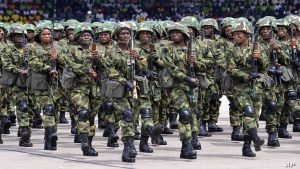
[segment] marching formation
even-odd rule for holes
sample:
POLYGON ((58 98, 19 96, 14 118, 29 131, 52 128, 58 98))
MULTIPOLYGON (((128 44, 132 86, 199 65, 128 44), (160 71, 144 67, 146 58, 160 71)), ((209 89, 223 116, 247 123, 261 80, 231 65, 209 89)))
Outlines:
POLYGON ((280 20, 270 16, 259 19, 254 25, 245 18, 224 18, 220 24, 215 20, 210 18, 199 21, 194 17, 186 16, 178 22, 168 21, 146 21, 142 23, 129 22, 81 23, 72 19, 62 23, 49 21, 43 21, 37 25, 16 23, 9 25, 0 22, 1 77, 0 82, 0 144, 5 144, 2 139, 6 134, 10 134, 9 127, 18 125, 19 147, 34 147, 30 140, 32 128, 44 129, 44 150, 56 150, 59 139, 56 133, 58 123, 69 123, 64 114, 69 111, 71 120, 71 132, 74 136, 74 143, 81 143, 81 149, 84 156, 98 156, 98 152, 93 148, 92 143, 97 128, 104 129, 103 137, 107 137, 107 147, 119 147, 119 138, 124 144, 122 162, 135 162, 137 152, 134 142, 139 139, 138 151, 145 153, 154 153, 149 144, 168 145, 162 134, 173 134, 172 129, 179 129, 179 138, 182 143, 180 158, 197 159, 197 150, 202 150, 198 137, 211 137, 213 132, 222 132, 223 128, 217 125, 222 96, 226 95, 230 103, 230 124, 233 128, 231 136, 232 141, 243 141, 242 155, 248 157, 256 157, 250 146, 253 141, 255 151, 260 151, 265 142, 259 135, 257 130, 259 120, 266 120, 267 146, 280 147, 279 138, 291 139, 292 135, 287 130, 287 125, 293 124, 293 132, 300 132, 300 64, 298 56, 300 52, 300 16, 290 15, 280 20), (137 129, 141 123, 141 130, 137 129))

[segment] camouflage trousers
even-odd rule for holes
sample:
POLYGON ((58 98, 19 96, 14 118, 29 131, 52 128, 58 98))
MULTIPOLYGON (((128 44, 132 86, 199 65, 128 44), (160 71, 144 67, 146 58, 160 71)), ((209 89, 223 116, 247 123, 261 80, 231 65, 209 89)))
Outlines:
POLYGON ((56 91, 53 95, 53 99, 55 107, 55 112, 56 110, 57 114, 61 111, 66 112, 67 110, 68 105, 69 105, 66 92, 62 87, 58 87, 58 89, 56 91))
POLYGON ((221 101, 218 100, 222 97, 222 93, 219 90, 217 85, 216 84, 212 84, 203 92, 204 96, 203 113, 202 120, 205 121, 214 121, 216 124, 218 121, 219 113, 219 109, 221 104, 221 101))
POLYGON ((11 96, 13 100, 14 105, 18 106, 17 107, 16 111, 17 113, 17 117, 18 123, 20 128, 27 127, 31 126, 29 124, 30 118, 29 114, 28 99, 27 90, 25 89, 20 88, 16 86, 14 86, 11 91, 11 96))
POLYGON ((283 101, 278 101, 277 99, 277 95, 273 89, 266 89, 264 90, 263 99, 263 103, 264 107, 267 107, 268 102, 276 102, 277 105, 277 110, 270 110, 266 109, 266 130, 268 133, 273 132, 277 132, 279 125, 280 110, 278 108, 281 107, 282 107, 283 101))
POLYGON ((141 129, 141 135, 144 136, 149 136, 149 134, 147 130, 147 128, 152 127, 154 126, 153 117, 154 114, 153 114, 150 98, 144 97, 139 97, 138 101, 139 109, 139 114, 142 114, 143 109, 150 109, 152 112, 152 117, 148 118, 143 118, 142 116, 141 121, 142 124, 141 129))
POLYGON ((155 124, 159 123, 163 124, 167 124, 168 117, 170 113, 175 113, 175 114, 179 113, 175 111, 170 107, 169 102, 170 104, 169 92, 170 94, 169 90, 165 89, 162 89, 161 92, 161 99, 159 100, 159 104, 155 104, 155 102, 152 102, 154 113, 154 117, 153 119, 155 124))
MULTIPOLYGON (((242 112, 239 111, 237 106, 236 105, 235 101, 234 103, 234 98, 230 93, 229 95, 228 93, 227 98, 229 101, 229 111, 230 121, 230 125, 233 127, 240 127, 242 124, 242 112)), ((258 115, 259 111, 259 110, 256 110, 258 115)), ((258 109, 260 108, 255 108, 258 109)))
POLYGON ((183 110, 187 110, 191 113, 190 122, 191 123, 185 124, 181 123, 179 119, 179 132, 180 138, 181 140, 186 139, 191 139, 192 137, 192 132, 198 132, 199 130, 199 119, 197 119, 196 114, 196 103, 191 104, 189 100, 189 98, 190 96, 188 91, 184 91, 183 89, 179 88, 173 88, 170 93, 170 107, 177 112, 181 112, 183 110))
POLYGON ((14 113, 15 112, 14 109, 15 111, 15 106, 12 96, 11 98, 12 87, 6 86, 2 86, 1 84, 0 89, 0 115, 3 116, 8 116, 14 113))
POLYGON ((100 108, 101 103, 100 94, 100 90, 98 86, 92 85, 94 86, 85 85, 77 88, 71 92, 71 102, 75 109, 76 110, 75 115, 75 119, 78 119, 77 126, 77 130, 78 134, 82 134, 83 133, 88 135, 89 136, 93 136, 95 135, 96 127, 94 123, 94 119, 98 112, 100 108), (81 121, 78 117, 78 113, 84 109, 89 110, 89 120, 87 121, 81 121))

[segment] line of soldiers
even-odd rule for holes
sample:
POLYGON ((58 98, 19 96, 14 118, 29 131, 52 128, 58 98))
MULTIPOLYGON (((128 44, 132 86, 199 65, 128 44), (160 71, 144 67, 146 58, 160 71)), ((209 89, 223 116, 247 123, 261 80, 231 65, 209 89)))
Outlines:
POLYGON ((137 154, 133 140, 140 140, 139 152, 154 153, 148 143, 151 137, 151 144, 168 145, 161 134, 174 134, 168 127, 168 118, 170 129, 179 129, 179 136, 182 143, 180 158, 197 159, 197 150, 202 150, 198 137, 211 137, 213 132, 222 132, 223 128, 217 125, 222 96, 226 95, 230 102, 230 123, 233 128, 231 139, 235 141, 244 141, 242 156, 253 157, 257 155, 251 150, 251 141, 254 143, 255 151, 260 151, 264 141, 257 132, 259 118, 265 118, 268 137, 268 146, 280 147, 279 138, 293 138, 287 131, 288 120, 293 121, 293 132, 300 132, 300 101, 299 74, 300 65, 298 57, 300 32, 300 18, 291 14, 283 19, 276 19, 270 16, 262 18, 253 25, 245 18, 224 18, 219 27, 216 20, 209 18, 199 22, 195 17, 189 16, 182 18, 180 22, 166 21, 147 21, 138 24, 134 22, 79 23, 75 20, 69 20, 63 23, 44 21, 36 26, 29 24, 17 24, 7 25, 0 22, 1 60, 1 104, 0 144, 3 144, 1 134, 9 134, 9 128, 18 121, 19 128, 18 137, 20 137, 19 146, 31 148, 31 128, 45 128, 44 150, 57 150, 57 122, 68 123, 64 113, 69 111, 71 119, 71 132, 74 136, 74 143, 81 143, 81 149, 84 156, 98 156, 98 152, 92 147, 92 141, 96 131, 95 119, 98 114, 98 128, 104 128, 103 137, 107 137, 107 147, 119 147, 117 130, 121 129, 121 139, 124 144, 122 162, 134 162, 137 154), (137 127, 141 122, 141 133, 137 127))

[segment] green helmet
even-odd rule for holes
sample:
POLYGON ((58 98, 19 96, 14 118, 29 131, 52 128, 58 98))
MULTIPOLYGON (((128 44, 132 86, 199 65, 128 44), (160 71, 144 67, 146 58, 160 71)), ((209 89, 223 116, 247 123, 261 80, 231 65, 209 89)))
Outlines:
POLYGON ((131 25, 126 22, 121 22, 117 24, 112 34, 112 38, 115 40, 117 40, 117 36, 120 32, 121 30, 125 29, 129 31, 133 30, 131 29, 131 25))
POLYGON ((288 20, 284 19, 277 19, 275 22, 275 23, 277 27, 280 26, 289 27, 290 23, 289 24, 288 20))
POLYGON ((80 24, 76 26, 74 31, 75 37, 75 39, 78 39, 83 32, 88 32, 93 36, 94 34, 92 29, 89 25, 85 24, 80 24))
POLYGON ((166 21, 162 21, 162 25, 165 30, 168 30, 170 26, 171 27, 175 22, 170 20, 164 20, 166 21))
POLYGON ((232 32, 245 32, 249 34, 253 33, 252 32, 251 27, 249 27, 248 23, 244 22, 246 21, 238 20, 240 21, 236 21, 232 26, 232 32))
POLYGON ((208 18, 203 20, 200 22, 200 25, 201 27, 206 26, 211 26, 217 31, 219 31, 218 24, 216 20, 212 18, 208 18))
POLYGON ((290 19, 290 23, 291 23, 295 25, 298 31, 300 31, 300 17, 299 16, 295 16, 290 19))
POLYGON ((8 32, 7 25, 4 23, 0 22, 0 28, 4 30, 3 31, 5 32, 6 35, 8 32))
POLYGON ((52 28, 52 24, 48 22, 43 22, 45 23, 38 24, 36 27, 34 36, 34 40, 39 43, 40 43, 40 41, 39 36, 42 31, 46 29, 50 30, 50 32, 52 28))
POLYGON ((185 16, 187 17, 183 17, 180 22, 185 25, 194 29, 197 31, 199 31, 199 22, 197 18, 193 16, 185 16))
POLYGON ((126 23, 130 25, 131 29, 133 29, 135 32, 137 29, 137 23, 133 21, 126 21, 126 23))
POLYGON ((187 26, 183 24, 176 22, 178 23, 175 23, 171 26, 168 28, 168 35, 170 35, 171 31, 177 30, 178 31, 182 33, 189 39, 190 37, 189 30, 187 26))
POLYGON ((66 30, 68 31, 69 30, 75 30, 76 26, 75 24, 72 24, 68 26, 66 30))
POLYGON ((270 17, 265 17, 263 18, 256 22, 258 23, 256 24, 258 28, 259 29, 263 27, 270 26, 270 25, 272 21, 272 26, 273 30, 275 30, 276 32, 277 28, 276 23, 275 25, 276 20, 274 20, 270 17))
POLYGON ((35 31, 35 26, 32 24, 24 24, 23 27, 27 30, 35 31))
POLYGON ((151 27, 151 28, 155 27, 153 26, 156 25, 157 22, 156 21, 148 20, 143 22, 140 24, 145 24, 151 27))
POLYGON ((54 30, 61 31, 65 30, 64 29, 64 28, 63 24, 59 23, 54 23, 54 30))
POLYGON ((252 34, 253 32, 254 34, 254 28, 252 24, 247 18, 243 17, 240 17, 236 19, 237 22, 242 21, 246 23, 250 29, 252 34))
POLYGON ((152 28, 148 25, 144 23, 139 25, 138 24, 138 28, 136 34, 136 38, 139 38, 139 34, 144 31, 150 32, 152 36, 153 34, 154 33, 152 28))
POLYGON ((92 22, 94 23, 90 23, 92 24, 90 25, 92 29, 96 29, 102 26, 103 23, 99 22, 92 22))
POLYGON ((80 22, 75 19, 71 19, 67 20, 64 24, 64 28, 65 26, 66 28, 71 25, 78 25, 80 22))
POLYGON ((97 29, 95 33, 95 34, 99 34, 105 32, 107 32, 111 34, 114 30, 114 24, 109 22, 110 23, 104 23, 99 27, 97 29))
POLYGON ((26 28, 25 30, 22 24, 13 24, 10 29, 9 34, 9 38, 12 39, 13 34, 25 34, 23 35, 27 36, 27 33, 26 28))
POLYGON ((157 36, 158 34, 159 38, 161 38, 168 35, 167 34, 167 33, 162 24, 162 21, 158 22, 153 26, 154 31, 155 30, 157 36))
POLYGON ((225 27, 232 26, 234 24, 235 20, 234 18, 230 17, 226 17, 222 19, 221 24, 221 28, 224 29, 225 27))

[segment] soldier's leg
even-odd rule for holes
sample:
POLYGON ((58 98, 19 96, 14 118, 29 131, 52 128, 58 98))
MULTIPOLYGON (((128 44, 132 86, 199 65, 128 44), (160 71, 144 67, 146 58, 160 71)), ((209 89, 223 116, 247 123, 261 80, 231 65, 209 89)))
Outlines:
POLYGON ((115 109, 115 116, 120 116, 121 118, 120 123, 122 138, 123 143, 124 141, 124 147, 122 157, 122 161, 125 162, 135 162, 135 158, 137 154, 136 150, 134 146, 134 138, 135 134, 134 129, 134 113, 132 109, 131 105, 128 99, 126 98, 117 98, 113 100, 113 106, 115 109))
MULTIPOLYGON (((3 134, 10 134, 9 128, 10 128, 12 124, 11 123, 8 116, 7 105, 8 101, 7 103, 7 97, 5 89, 7 87, 1 86, 0 87, 0 118, 1 116, 0 125, 0 135, 3 134)), ((1 143, 1 138, 0 141, 1 143)))
POLYGON ((222 132, 223 130, 223 128, 218 126, 216 123, 217 123, 219 114, 219 108, 221 104, 222 103, 218 100, 222 97, 222 95, 219 90, 217 85, 215 84, 210 87, 210 93, 211 97, 209 103, 209 112, 208 127, 208 131, 211 132, 222 132))
POLYGON ((12 125, 12 126, 16 126, 16 118, 15 105, 13 100, 15 99, 11 97, 12 95, 12 91, 10 90, 12 90, 9 86, 6 91, 7 93, 7 98, 8 102, 7 107, 8 105, 7 109, 10 121, 12 125))
MULTIPOLYGON (((162 107, 160 103, 162 102, 159 100, 156 101, 152 100, 152 104, 151 102, 153 113, 153 122, 155 126, 160 124, 161 126, 162 124, 162 134, 173 134, 173 133, 168 127, 168 122, 167 113, 163 111, 162 107)), ((164 139, 162 135, 159 136, 161 137, 157 140, 157 144, 160 145, 167 145, 167 143, 164 139)))
POLYGON ((293 132, 300 132, 300 87, 298 87, 297 90, 297 99, 292 101, 290 107, 292 108, 291 113, 292 111, 292 116, 294 121, 293 126, 293 132))
POLYGON ((101 105, 98 112, 98 128, 101 129, 105 129, 105 113, 103 109, 103 105, 101 105))
POLYGON ((229 108, 230 124, 233 128, 233 130, 231 136, 231 140, 236 141, 242 141, 244 140, 244 136, 243 135, 240 131, 240 127, 242 126, 242 113, 239 111, 237 106, 236 103, 235 103, 232 95, 228 95, 227 97, 229 101, 229 108))
POLYGON ((96 130, 95 119, 96 115, 97 115, 100 108, 101 103, 101 99, 97 97, 94 97, 90 98, 90 105, 91 113, 89 117, 90 127, 88 137, 89 142, 89 146, 95 151, 93 152, 97 152, 93 149, 92 145, 92 141, 95 135, 96 130))
POLYGON ((180 139, 182 142, 182 146, 181 151, 180 158, 192 159, 196 159, 197 157, 197 153, 193 148, 192 143, 191 145, 192 135, 191 121, 192 117, 192 108, 190 105, 189 100, 186 94, 183 90, 174 88, 171 92, 170 97, 171 100, 170 104, 174 109, 175 111, 179 112, 179 131, 180 139))
POLYGON ((209 109, 209 104, 211 96, 209 91, 208 89, 202 92, 204 97, 204 98, 203 102, 204 101, 201 105, 202 109, 201 108, 202 112, 202 117, 200 123, 200 130, 198 136, 209 137, 211 137, 211 132, 210 134, 207 130, 207 124, 209 120, 210 116, 209 109))
POLYGON ((134 114, 134 125, 135 135, 134 139, 136 140, 140 140, 141 138, 141 133, 138 129, 140 115, 139 112, 139 106, 138 106, 139 104, 137 100, 131 99, 130 101, 132 105, 131 106, 133 110, 134 114))
POLYGON ((116 122, 115 115, 115 109, 113 105, 112 101, 107 99, 103 104, 103 110, 105 114, 105 123, 106 127, 104 133, 108 138, 107 146, 110 147, 119 147, 118 142, 117 142, 119 138, 117 134, 116 135, 115 126, 116 122))

